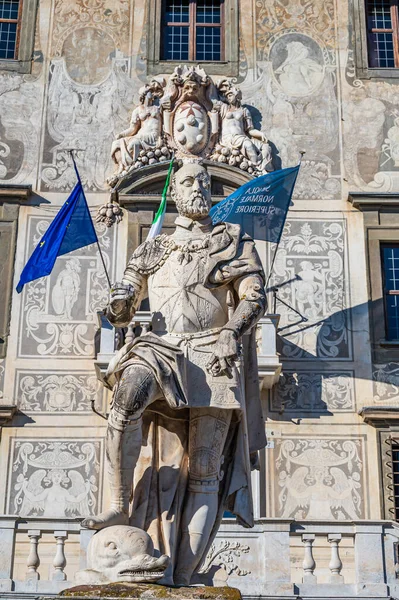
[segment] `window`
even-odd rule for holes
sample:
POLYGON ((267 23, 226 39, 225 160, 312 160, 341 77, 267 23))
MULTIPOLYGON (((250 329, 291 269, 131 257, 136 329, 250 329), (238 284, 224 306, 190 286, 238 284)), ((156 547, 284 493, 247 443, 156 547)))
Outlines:
MULTIPOLYGON (((383 504, 383 518, 398 521, 399 521, 399 432, 395 430, 388 431, 381 428, 378 433, 379 443, 379 448, 382 479, 381 493, 383 504)), ((393 426, 396 419, 394 416, 393 426)), ((375 423, 377 427, 379 423, 375 423)))
POLYGON ((0 58, 9 59, 15 59, 17 55, 17 49, 19 41, 20 25, 22 6, 22 0, 0 0, 0 58))
POLYGON ((393 362, 399 362, 399 195, 393 194, 368 194, 361 192, 350 193, 349 199, 353 206, 362 211, 366 243, 366 258, 369 296, 367 309, 369 314, 372 360, 377 366, 393 362))
POLYGON ((33 49, 36 14, 38 0, 0 0, 0 70, 13 70, 22 73, 30 73, 31 67, 33 49))
POLYGON ((150 0, 148 8, 148 18, 147 75, 171 73, 178 64, 189 63, 202 64, 208 74, 223 76, 237 76, 239 64, 239 37, 238 33, 239 11, 239 0, 150 0))
POLYGON ((223 0, 165 0, 163 4, 162 25, 162 59, 177 61, 218 61, 223 60, 223 24, 224 4, 223 0))
POLYGON ((375 68, 392 68, 399 67, 398 8, 398 4, 397 0, 367 0, 367 20, 368 44, 369 66, 375 68))
POLYGON ((395 244, 383 244, 381 247, 382 256, 383 274, 384 298, 385 309, 386 339, 390 341, 395 340, 399 340, 399 245, 395 244))

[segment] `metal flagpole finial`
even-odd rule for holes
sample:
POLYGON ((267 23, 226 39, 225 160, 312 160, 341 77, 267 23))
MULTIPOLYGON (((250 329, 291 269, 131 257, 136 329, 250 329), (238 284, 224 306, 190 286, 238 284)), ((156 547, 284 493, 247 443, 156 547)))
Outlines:
POLYGON ((302 150, 299 151, 300 157, 300 163, 301 163, 303 158, 306 153, 306 151, 302 150))

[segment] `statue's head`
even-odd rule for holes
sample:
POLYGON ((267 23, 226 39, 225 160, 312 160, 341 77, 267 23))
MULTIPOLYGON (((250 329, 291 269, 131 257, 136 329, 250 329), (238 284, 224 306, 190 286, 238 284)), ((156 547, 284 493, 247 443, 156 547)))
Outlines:
POLYGON ((171 195, 176 204, 179 215, 188 217, 194 220, 198 220, 208 215, 212 205, 211 200, 211 184, 210 177, 204 167, 196 163, 185 164, 185 165, 177 171, 173 178, 172 183, 171 195))

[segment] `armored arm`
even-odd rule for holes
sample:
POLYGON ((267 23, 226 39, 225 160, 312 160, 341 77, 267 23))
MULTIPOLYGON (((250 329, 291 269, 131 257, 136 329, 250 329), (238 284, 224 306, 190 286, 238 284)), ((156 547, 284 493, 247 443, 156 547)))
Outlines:
POLYGON ((242 336, 254 327, 265 311, 266 305, 266 297, 264 289, 262 276, 256 273, 253 273, 242 277, 235 283, 234 288, 238 295, 239 302, 237 307, 227 323, 222 329, 217 340, 212 357, 206 368, 212 375, 217 376, 225 373, 230 376, 232 367, 239 354, 239 344, 242 336))
POLYGON ((263 282, 261 275, 255 273, 242 277, 235 283, 234 287, 239 299, 239 303, 230 319, 223 329, 232 331, 237 339, 239 339, 252 328, 263 315, 266 308, 266 297, 263 282))
POLYGON ((121 282, 114 283, 111 289, 109 302, 106 311, 106 315, 109 322, 116 327, 124 327, 128 326, 145 295, 147 286, 145 277, 132 269, 128 265, 121 282))

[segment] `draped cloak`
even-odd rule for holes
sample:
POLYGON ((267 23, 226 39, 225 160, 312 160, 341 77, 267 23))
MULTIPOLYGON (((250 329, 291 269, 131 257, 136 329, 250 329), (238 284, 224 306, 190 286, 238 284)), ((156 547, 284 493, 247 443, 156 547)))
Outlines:
MULTIPOLYGON (((128 365, 139 360, 151 368, 164 395, 164 399, 156 401, 145 409, 143 416, 143 439, 140 457, 134 472, 133 497, 130 524, 148 531, 153 540, 156 551, 171 556, 171 570, 174 570, 179 540, 179 529, 188 480, 188 444, 190 395, 187 383, 184 379, 184 362, 187 358, 177 344, 170 343, 170 337, 163 338, 151 332, 137 338, 119 351, 110 363, 105 379, 108 386, 112 387, 128 365)), ((223 454, 224 459, 219 490, 219 511, 210 539, 203 556, 198 557, 198 565, 203 560, 216 533, 225 510, 232 512, 245 527, 252 527, 254 523, 250 475, 250 454, 263 448, 266 443, 265 433, 260 401, 255 338, 255 327, 243 339, 243 355, 236 383, 238 395, 241 399, 239 408, 235 407, 223 454)), ((263 270, 252 239, 235 224, 222 223, 215 226, 211 233, 204 285, 210 289, 231 283, 244 276, 257 273, 263 277, 263 270)), ((124 282, 137 281, 137 276, 143 277, 145 282, 170 253, 170 236, 162 235, 141 245, 132 256, 124 275, 124 282)), ((235 307, 240 300, 235 297, 235 307)))

